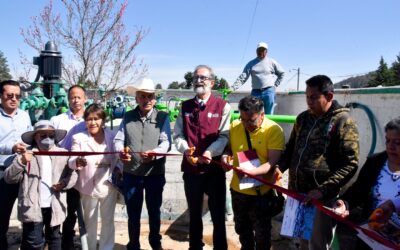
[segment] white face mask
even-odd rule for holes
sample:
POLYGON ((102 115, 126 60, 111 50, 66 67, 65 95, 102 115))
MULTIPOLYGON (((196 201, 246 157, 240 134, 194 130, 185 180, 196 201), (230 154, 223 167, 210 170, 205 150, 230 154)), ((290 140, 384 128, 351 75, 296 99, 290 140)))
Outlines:
POLYGON ((42 141, 37 142, 39 149, 48 150, 53 147, 55 143, 54 138, 51 138, 47 137, 41 140, 42 141))

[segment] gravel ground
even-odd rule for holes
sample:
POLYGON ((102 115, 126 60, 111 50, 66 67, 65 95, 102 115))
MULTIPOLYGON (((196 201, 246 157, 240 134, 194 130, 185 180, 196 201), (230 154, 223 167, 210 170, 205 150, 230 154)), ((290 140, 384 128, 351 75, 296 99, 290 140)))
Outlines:
MULTIPOLYGON (((163 238, 162 243, 163 249, 179 250, 184 249, 188 249, 188 229, 187 225, 179 224, 173 221, 162 221, 161 232, 163 238)), ((277 219, 273 219, 273 226, 272 239, 273 249, 280 250, 288 250, 297 249, 297 248, 292 240, 279 236, 278 232, 280 228, 280 223, 277 219)), ((114 249, 119 250, 126 249, 125 245, 127 244, 128 238, 127 223, 124 221, 115 222, 116 230, 115 246, 114 249)), ((8 238, 10 246, 9 250, 14 250, 19 249, 19 245, 21 238, 21 234, 22 232, 20 223, 13 219, 10 224, 10 229, 8 238)), ((240 248, 238 237, 234 230, 234 223, 228 221, 226 225, 227 231, 229 250, 239 250, 240 248)), ((204 228, 204 241, 205 245, 204 250, 212 250, 212 224, 205 221, 204 228)), ((142 250, 152 250, 147 241, 148 231, 148 226, 147 221, 142 221, 141 238, 140 238, 142 250)), ((80 249, 79 237, 76 237, 76 249, 80 249)))

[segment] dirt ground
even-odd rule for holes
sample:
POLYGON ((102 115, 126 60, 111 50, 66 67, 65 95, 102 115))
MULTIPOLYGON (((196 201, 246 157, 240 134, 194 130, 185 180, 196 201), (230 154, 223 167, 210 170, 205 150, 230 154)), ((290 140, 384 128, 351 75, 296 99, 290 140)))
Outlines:
MULTIPOLYGON (((164 249, 179 250, 188 249, 188 229, 187 225, 180 224, 173 221, 162 221, 161 229, 162 239, 162 245, 164 249)), ((280 221, 273 219, 272 245, 273 244, 272 250, 288 250, 297 249, 297 248, 292 240, 279 236, 278 232, 280 228, 280 221)), ((127 221, 115 222, 116 232, 115 245, 114 249, 119 250, 126 249, 125 245, 127 244, 128 240, 127 221)), ((15 220, 11 220, 8 239, 10 246, 9 250, 18 250, 22 232, 20 223, 15 220)), ((226 224, 229 250, 239 250, 240 248, 238 237, 234 230, 234 223, 229 220, 226 224)), ((204 221, 204 227, 203 238, 205 245, 204 250, 212 250, 212 224, 204 221)), ((142 221, 141 236, 140 240, 142 250, 152 250, 148 243, 147 237, 149 231, 147 221, 142 221)), ((76 238, 76 249, 81 249, 78 235, 76 238)))

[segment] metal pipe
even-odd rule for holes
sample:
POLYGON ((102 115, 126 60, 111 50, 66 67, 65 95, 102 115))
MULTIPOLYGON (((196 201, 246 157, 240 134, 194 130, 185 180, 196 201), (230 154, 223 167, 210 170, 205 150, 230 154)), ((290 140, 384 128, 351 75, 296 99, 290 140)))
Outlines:
MULTIPOLYGON (((295 123, 296 119, 297 116, 293 115, 264 115, 269 119, 279 123, 295 123)), ((239 119, 240 115, 240 113, 239 112, 235 112, 231 114, 231 121, 236 120, 234 119, 239 119)))

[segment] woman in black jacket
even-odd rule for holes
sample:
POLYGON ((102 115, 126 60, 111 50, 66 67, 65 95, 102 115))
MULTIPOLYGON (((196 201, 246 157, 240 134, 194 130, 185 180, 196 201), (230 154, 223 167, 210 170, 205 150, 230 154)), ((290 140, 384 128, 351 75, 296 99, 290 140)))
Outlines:
MULTIPOLYGON (((381 208, 382 212, 380 222, 384 222, 391 218, 400 227, 400 149, 400 116, 390 121, 385 127, 386 150, 382 152, 369 157, 362 168, 356 181, 340 198, 336 204, 335 211, 344 217, 347 217, 352 209, 358 207, 362 207, 362 218, 367 220, 375 209, 381 208)), ((358 242, 357 249, 371 249, 361 242, 358 242)))

